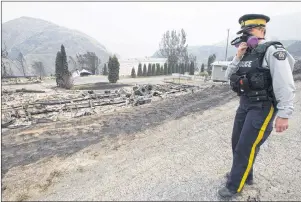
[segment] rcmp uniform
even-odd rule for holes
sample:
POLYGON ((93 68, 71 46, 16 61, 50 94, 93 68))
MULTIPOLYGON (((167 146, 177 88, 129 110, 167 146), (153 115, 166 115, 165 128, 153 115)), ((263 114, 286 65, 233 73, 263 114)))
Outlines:
MULTIPOLYGON (((261 146, 269 136, 273 128, 273 122, 276 116, 283 118, 290 118, 293 112, 293 100, 295 96, 295 87, 292 73, 295 60, 285 49, 281 43, 276 41, 268 41, 261 40, 256 48, 248 48, 244 55, 241 59, 234 57, 227 69, 225 77, 230 80, 231 87, 240 97, 240 102, 235 117, 232 135, 232 142, 233 162, 231 172, 227 175, 228 180, 225 188, 219 190, 219 194, 225 197, 229 197, 241 191, 245 183, 251 184, 253 180, 253 164, 261 146)), ((239 20, 242 29, 238 33, 242 33, 248 29, 259 26, 265 26, 270 19, 266 15, 249 14, 242 16, 239 20)))

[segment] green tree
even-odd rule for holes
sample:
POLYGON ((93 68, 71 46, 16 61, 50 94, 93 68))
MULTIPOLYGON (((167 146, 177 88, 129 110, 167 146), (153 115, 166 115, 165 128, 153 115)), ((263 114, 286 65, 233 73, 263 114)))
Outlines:
POLYGON ((209 75, 209 77, 212 73, 212 68, 211 64, 215 61, 216 57, 216 55, 214 54, 210 55, 208 58, 208 62, 207 71, 209 75))
POLYGON ((161 66, 160 71, 160 75, 164 75, 164 68, 165 67, 161 66))
POLYGON ((174 72, 179 73, 180 73, 179 64, 177 62, 175 65, 175 69, 176 71, 174 72))
POLYGON ((106 76, 108 75, 108 71, 106 63, 104 64, 103 73, 102 74, 106 76))
POLYGON ((154 64, 152 64, 152 76, 155 76, 156 74, 156 65, 154 64))
POLYGON ((142 68, 142 64, 140 63, 139 62, 137 76, 139 77, 143 76, 142 68))
POLYGON ((133 66, 131 73, 131 77, 133 78, 136 78, 136 74, 135 69, 133 66))
POLYGON ((147 76, 152 76, 152 68, 150 62, 148 65, 147 76))
POLYGON ((147 71, 146 64, 144 64, 143 67, 143 76, 146 77, 147 75, 147 71))
POLYGON ((109 82, 111 83, 115 83, 119 80, 119 76, 120 64, 117 57, 116 56, 115 54, 114 56, 109 58, 108 67, 109 72, 108 77, 109 82))
POLYGON ((195 62, 192 62, 190 63, 190 67, 189 71, 190 69, 189 73, 190 75, 194 75, 195 70, 194 63, 195 62))
POLYGON ((60 87, 64 88, 69 89, 73 86, 73 82, 71 73, 69 72, 68 67, 67 57, 64 45, 61 45, 61 51, 58 51, 56 58, 55 65, 55 70, 57 86, 60 87))
POLYGON ((68 68, 67 56, 66 53, 65 48, 62 44, 61 47, 61 59, 63 70, 62 69, 63 75, 67 75, 69 73, 68 68))
POLYGON ((167 63, 164 63, 164 68, 163 72, 164 70, 163 75, 168 75, 168 70, 167 63))
POLYGON ((186 34, 184 30, 185 29, 181 29, 179 33, 175 30, 167 31, 163 34, 161 41, 159 45, 160 51, 159 49, 159 54, 164 57, 168 59, 168 63, 175 64, 181 59, 183 59, 188 55, 187 50, 188 45, 186 43, 186 34))
POLYGON ((172 64, 172 73, 176 73, 176 64, 172 64))
POLYGON ((189 67, 187 62, 185 62, 184 65, 184 73, 187 72, 189 72, 189 67))
POLYGON ((168 64, 168 75, 171 75, 172 73, 172 66, 169 62, 168 64))
POLYGON ((184 63, 180 63, 180 73, 183 74, 184 74, 185 68, 184 63))
POLYGON ((158 62, 156 65, 157 69, 156 67, 156 75, 160 75, 161 73, 160 64, 158 62))
POLYGON ((201 72, 204 72, 205 68, 204 62, 203 64, 202 62, 201 68, 201 72))

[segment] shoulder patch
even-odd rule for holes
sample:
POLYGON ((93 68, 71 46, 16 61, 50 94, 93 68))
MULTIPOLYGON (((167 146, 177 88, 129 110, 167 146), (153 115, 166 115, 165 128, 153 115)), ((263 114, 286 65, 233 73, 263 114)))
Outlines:
POLYGON ((284 46, 283 45, 275 44, 274 45, 276 49, 284 49, 284 46))
POLYGON ((287 55, 286 51, 277 51, 272 55, 279 60, 285 60, 287 56, 287 55))

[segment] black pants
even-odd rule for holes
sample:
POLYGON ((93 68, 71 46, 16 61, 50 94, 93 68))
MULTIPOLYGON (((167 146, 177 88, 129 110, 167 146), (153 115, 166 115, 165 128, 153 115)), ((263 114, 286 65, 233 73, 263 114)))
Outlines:
POLYGON ((229 178, 227 184, 228 189, 234 192, 240 192, 244 185, 247 178, 252 179, 253 177, 253 164, 261 146, 269 136, 273 128, 273 121, 275 117, 276 111, 273 106, 272 102, 268 101, 256 102, 250 102, 246 96, 240 96, 240 104, 236 112, 233 128, 232 137, 232 142, 233 162, 232 167, 229 178))

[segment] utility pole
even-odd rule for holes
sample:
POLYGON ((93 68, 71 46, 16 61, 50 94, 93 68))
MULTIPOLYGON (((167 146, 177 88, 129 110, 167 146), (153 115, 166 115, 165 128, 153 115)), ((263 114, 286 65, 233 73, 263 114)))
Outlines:
POLYGON ((228 45, 229 33, 229 29, 227 29, 228 32, 227 37, 227 41, 226 50, 225 61, 227 61, 227 55, 228 45))

